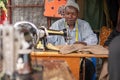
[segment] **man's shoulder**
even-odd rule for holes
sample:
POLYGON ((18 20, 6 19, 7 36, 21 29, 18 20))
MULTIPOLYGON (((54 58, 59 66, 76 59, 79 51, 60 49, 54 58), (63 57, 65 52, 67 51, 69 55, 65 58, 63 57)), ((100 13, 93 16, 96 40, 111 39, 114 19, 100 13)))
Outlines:
POLYGON ((82 19, 78 19, 78 22, 83 23, 88 23, 88 22, 82 19))
POLYGON ((78 19, 78 25, 80 26, 84 26, 82 28, 86 27, 90 27, 90 25, 87 21, 80 19, 78 19))

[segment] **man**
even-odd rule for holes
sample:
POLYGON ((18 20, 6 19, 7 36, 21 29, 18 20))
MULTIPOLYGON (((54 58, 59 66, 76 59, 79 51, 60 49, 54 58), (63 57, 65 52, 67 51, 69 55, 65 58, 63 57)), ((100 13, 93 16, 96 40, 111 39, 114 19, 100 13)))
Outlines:
MULTIPOLYGON (((104 44, 104 47, 107 48, 108 48, 113 39, 120 35, 120 0, 117 0, 119 6, 117 7, 119 7, 117 19, 117 23, 116 27, 110 34, 104 44)), ((99 79, 100 80, 109 80, 108 66, 108 60, 105 59, 103 63, 103 65, 99 79)), ((115 79, 110 79, 113 80, 115 79)), ((111 47, 111 49, 112 49, 112 48, 111 47)))
MULTIPOLYGON (((76 43, 87 45, 96 45, 98 41, 97 38, 96 34, 94 34, 94 33, 91 28, 91 27, 88 22, 84 21, 85 20, 78 19, 79 9, 79 8, 78 4, 71 0, 68 0, 68 1, 65 6, 64 13, 64 17, 62 19, 58 20, 52 24, 52 27, 51 25, 50 29, 59 30, 67 29, 67 32, 68 36, 67 34, 68 39, 67 40, 62 36, 58 35, 50 36, 49 35, 47 39, 48 43, 52 43, 54 45, 63 45, 68 44, 68 45, 76 43)), ((86 62, 86 68, 85 66, 86 70, 85 75, 86 75, 85 80, 92 80, 93 74, 94 76, 95 69, 93 63, 89 60, 85 60, 86 62)))
POLYGON ((108 69, 110 80, 120 80, 120 74, 119 76, 120 72, 120 61, 119 63, 120 55, 120 35, 116 37, 111 41, 111 42, 109 46, 109 53, 108 64, 108 66, 109 64, 108 69))
POLYGON ((74 2, 70 0, 68 0, 67 4, 65 6, 65 11, 64 18, 61 19, 52 24, 52 27, 51 25, 50 29, 59 30, 67 29, 69 39, 66 41, 65 40, 63 36, 57 36, 59 35, 55 36, 50 36, 50 38, 48 38, 48 42, 49 42, 55 45, 61 45, 66 43, 68 44, 72 44, 79 41, 80 43, 84 43, 88 45, 96 45, 97 43, 97 39, 96 34, 94 34, 88 22, 84 21, 85 20, 78 19, 79 8, 78 4, 77 4, 74 2))

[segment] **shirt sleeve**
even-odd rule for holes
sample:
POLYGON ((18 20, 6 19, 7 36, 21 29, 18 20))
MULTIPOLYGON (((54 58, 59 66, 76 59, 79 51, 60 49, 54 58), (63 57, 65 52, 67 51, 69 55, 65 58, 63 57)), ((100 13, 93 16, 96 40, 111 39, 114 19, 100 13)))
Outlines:
POLYGON ((97 36, 93 31, 91 28, 91 27, 88 22, 86 22, 83 24, 82 37, 83 38, 82 41, 87 43, 87 45, 96 45, 98 42, 97 36))
MULTIPOLYGON (((57 43, 57 36, 55 35, 49 35, 47 38, 47 42, 50 43, 52 43, 54 46, 56 41, 57 43)), ((50 28, 51 29, 58 30, 58 24, 57 23, 53 23, 50 28)))

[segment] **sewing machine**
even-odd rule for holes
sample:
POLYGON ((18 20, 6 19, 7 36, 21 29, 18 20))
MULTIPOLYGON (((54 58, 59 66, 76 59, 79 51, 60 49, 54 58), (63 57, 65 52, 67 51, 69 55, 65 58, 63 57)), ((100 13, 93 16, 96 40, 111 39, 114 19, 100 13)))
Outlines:
MULTIPOLYGON (((39 30, 33 23, 25 21, 21 21, 16 23, 13 25, 11 25, 7 23, 3 24, 5 25, 0 25, 0 57, 1 55, 0 60, 2 61, 1 64, 2 68, 0 74, 4 74, 9 76, 9 79, 10 80, 16 80, 16 75, 15 75, 17 71, 17 75, 19 74, 26 75, 30 74, 33 70, 31 64, 30 54, 32 51, 32 47, 34 47, 38 42, 38 41, 43 39, 43 40, 47 37, 45 36, 52 35, 61 35, 65 37, 66 40, 66 34, 67 36, 66 30, 61 31, 49 30, 48 31, 45 27, 41 26, 39 30)), ((43 70, 43 66, 39 66, 40 69, 41 67, 40 72, 44 71, 43 70)), ((19 77, 21 78, 17 77, 18 78, 21 80, 22 80, 23 76, 19 77)), ((42 73, 37 72, 38 75, 38 73, 42 75, 42 73)), ((8 79, 2 79, 4 80, 8 80, 8 79)), ((68 68, 63 67, 66 69, 68 68)), ((46 46, 46 44, 43 45, 46 46)), ((61 64, 62 66, 63 64, 63 63, 61 64)), ((60 63, 58 64, 60 65, 60 63)), ((70 76, 69 77, 70 79, 70 76)))
POLYGON ((47 45, 48 45, 47 40, 46 42, 46 37, 50 35, 59 35, 64 36, 65 41, 67 42, 68 38, 67 29, 59 30, 54 30, 45 28, 47 27, 42 26, 38 28, 32 23, 25 21, 19 21, 21 22, 17 22, 14 26, 15 28, 21 32, 24 32, 25 38, 26 41, 33 44, 32 45, 32 46, 37 47, 37 43, 38 45, 41 44, 43 45, 43 48, 41 49, 48 50, 49 49, 47 45), (40 40, 41 43, 39 43, 40 40))

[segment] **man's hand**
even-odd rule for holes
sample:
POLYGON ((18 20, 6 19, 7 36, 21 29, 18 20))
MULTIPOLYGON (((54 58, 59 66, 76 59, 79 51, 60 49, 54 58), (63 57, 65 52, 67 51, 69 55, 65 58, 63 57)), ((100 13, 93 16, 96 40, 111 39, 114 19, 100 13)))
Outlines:
POLYGON ((81 44, 86 46, 87 44, 88 43, 77 41, 73 44, 81 44))

